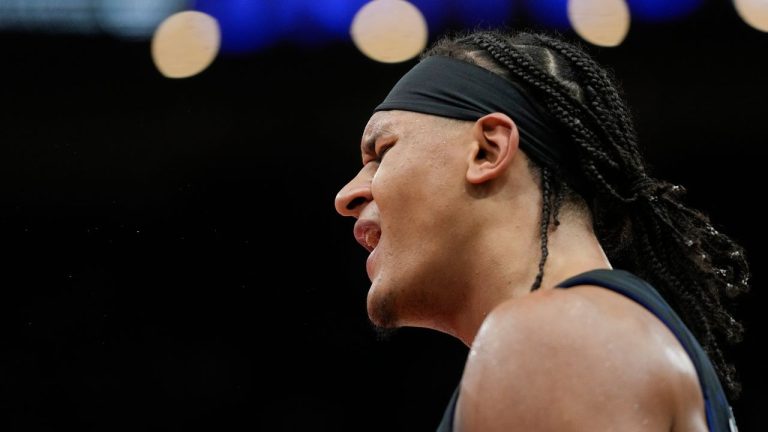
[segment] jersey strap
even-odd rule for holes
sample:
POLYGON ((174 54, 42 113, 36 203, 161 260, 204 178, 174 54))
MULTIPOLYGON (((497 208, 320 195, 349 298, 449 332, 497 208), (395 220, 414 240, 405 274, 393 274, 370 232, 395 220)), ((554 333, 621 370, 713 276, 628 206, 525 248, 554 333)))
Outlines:
POLYGON ((581 285, 598 285, 620 293, 632 299, 642 305, 660 319, 673 333, 687 352, 696 369, 705 403, 707 421, 710 432, 738 432, 732 409, 727 400, 721 384, 713 366, 705 351, 678 315, 654 287, 639 277, 628 271, 620 269, 595 269, 570 277, 555 287, 566 288, 581 285))

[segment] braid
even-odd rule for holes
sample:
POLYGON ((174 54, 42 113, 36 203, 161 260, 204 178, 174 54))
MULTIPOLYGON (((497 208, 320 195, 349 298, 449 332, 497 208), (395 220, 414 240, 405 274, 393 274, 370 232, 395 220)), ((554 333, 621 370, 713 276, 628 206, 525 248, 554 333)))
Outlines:
POLYGON ((670 303, 699 341, 711 360, 731 399, 738 399, 741 390, 734 366, 726 361, 720 344, 741 342, 745 328, 729 314, 726 303, 749 291, 749 269, 743 248, 714 228, 705 214, 682 203, 685 188, 649 176, 630 113, 611 74, 596 63, 582 47, 552 35, 524 32, 477 31, 473 33, 449 36, 437 42, 422 58, 437 55, 453 57, 482 67, 524 86, 540 99, 566 139, 573 143, 575 161, 579 169, 575 174, 588 185, 590 197, 578 195, 566 182, 564 173, 533 164, 534 170, 540 173, 542 194, 541 257, 532 290, 540 287, 548 251, 547 242, 550 218, 557 227, 559 209, 566 202, 577 207, 589 207, 596 235, 615 267, 627 269, 652 284, 670 303))
POLYGON ((548 241, 548 233, 551 208, 550 197, 551 193, 550 172, 549 168, 543 167, 541 171, 542 173, 542 215, 540 228, 541 242, 541 256, 538 268, 538 273, 532 286, 531 291, 537 290, 540 287, 543 276, 543 271, 545 262, 548 255, 548 251, 547 247, 548 241))

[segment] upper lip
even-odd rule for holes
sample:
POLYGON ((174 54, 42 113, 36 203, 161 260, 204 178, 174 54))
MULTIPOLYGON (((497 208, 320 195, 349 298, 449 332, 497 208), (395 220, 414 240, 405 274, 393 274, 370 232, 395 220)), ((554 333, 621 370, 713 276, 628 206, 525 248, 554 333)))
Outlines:
POLYGON ((381 233, 381 228, 377 222, 370 220, 358 220, 354 226, 354 235, 356 239, 364 248, 370 252, 375 248, 376 244, 372 245, 369 244, 369 235, 375 235, 375 242, 378 243, 378 237, 381 233))

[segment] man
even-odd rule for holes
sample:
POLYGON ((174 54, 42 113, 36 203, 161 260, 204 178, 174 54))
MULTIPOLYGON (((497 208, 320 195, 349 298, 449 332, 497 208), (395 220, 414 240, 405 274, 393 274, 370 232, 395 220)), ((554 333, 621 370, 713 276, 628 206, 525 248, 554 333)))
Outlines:
POLYGON ((529 430, 534 431, 682 431, 735 430, 735 422, 716 373, 737 390, 732 371, 718 361, 718 371, 682 321, 705 323, 697 336, 706 336, 710 353, 721 354, 710 333, 741 327, 725 313, 705 315, 724 292, 746 291, 748 272, 742 249, 710 225, 706 216, 679 203, 682 188, 648 176, 626 109, 610 77, 579 48, 555 37, 530 33, 508 34, 484 31, 442 39, 422 57, 422 61, 400 80, 369 120, 362 137, 362 169, 335 197, 339 214, 355 217, 354 236, 370 252, 366 268, 371 282, 366 306, 373 324, 387 328, 406 326, 431 328, 455 336, 470 347, 463 377, 440 425, 440 430, 473 431, 529 430), (673 300, 684 318, 680 319, 654 287, 673 300))

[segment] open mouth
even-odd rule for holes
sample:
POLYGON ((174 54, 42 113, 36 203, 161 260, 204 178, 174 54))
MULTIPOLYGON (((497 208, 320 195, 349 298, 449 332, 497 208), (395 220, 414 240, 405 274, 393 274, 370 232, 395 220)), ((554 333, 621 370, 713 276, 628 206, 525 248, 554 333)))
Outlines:
POLYGON ((364 248, 370 252, 378 245, 381 235, 381 230, 378 224, 369 220, 360 220, 355 224, 354 233, 356 239, 364 248))
POLYGON ((376 247, 379 241, 381 234, 380 230, 370 230, 366 232, 365 237, 366 248, 371 251, 376 247))

